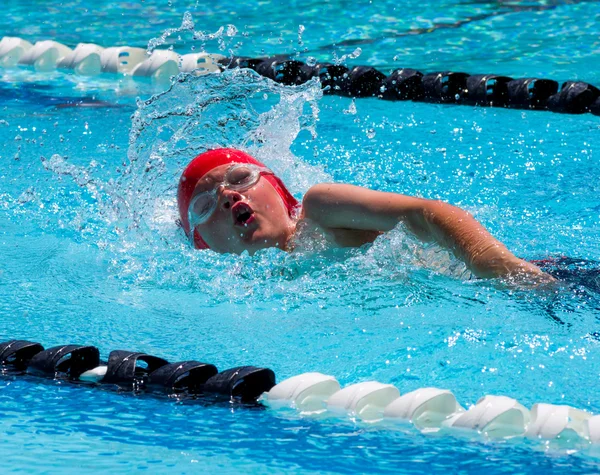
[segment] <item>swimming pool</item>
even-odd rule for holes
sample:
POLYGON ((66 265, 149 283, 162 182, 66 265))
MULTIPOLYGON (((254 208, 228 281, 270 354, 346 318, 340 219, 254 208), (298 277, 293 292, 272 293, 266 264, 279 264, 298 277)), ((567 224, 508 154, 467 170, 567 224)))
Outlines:
MULTIPOLYGON (((599 212, 598 117, 467 107, 322 97, 314 83, 295 89, 278 86, 256 76, 234 73, 179 82, 169 93, 142 102, 160 91, 148 83, 103 76, 85 79, 65 73, 37 73, 23 68, 0 71, 1 184, 0 337, 26 338, 50 345, 73 342, 97 345, 105 355, 114 348, 129 348, 175 360, 199 358, 225 368, 247 363, 273 368, 280 379, 313 369, 336 376, 343 385, 371 379, 394 384, 404 393, 422 386, 448 387, 464 405, 486 394, 507 394, 529 407, 536 402, 565 403, 597 413, 600 405, 594 396, 600 368, 597 339, 599 299, 595 289, 573 284, 553 294, 510 290, 490 282, 468 281, 435 249, 422 250, 399 229, 367 249, 285 255, 272 249, 251 258, 192 252, 175 223, 175 178, 194 151, 206 144, 246 144, 279 173, 299 197, 314 182, 333 180, 450 201, 469 210, 518 255, 530 259, 564 255, 593 261, 600 259, 599 212), (239 98, 203 107, 207 94, 229 97, 239 98), (177 134, 190 120, 199 122, 178 139, 177 134), (189 116, 181 117, 177 110, 194 104, 189 116), (88 107, 71 107, 84 97, 88 107)), ((0 449, 4 471, 26 472, 114 470, 265 472, 481 472, 598 471, 593 455, 533 441, 490 441, 480 438, 426 436, 407 426, 392 430, 342 419, 318 421, 291 413, 223 406, 205 407, 51 382, 4 378, 0 380, 0 449)), ((1 34, 33 40, 52 38, 73 46, 80 41, 143 46, 166 29, 179 26, 184 12, 191 11, 198 31, 213 32, 233 24, 232 35, 205 41, 206 50, 255 55, 294 52, 324 60, 362 50, 349 64, 368 64, 384 70, 403 65, 427 71, 447 69, 600 83, 596 2, 456 3, 359 4, 300 2, 278 5, 197 4, 193 2, 101 2, 102 7, 79 1, 48 8, 32 1, 12 5, 0 20, 1 34)), ((198 50, 203 44, 186 31, 171 37, 176 52, 198 50)))

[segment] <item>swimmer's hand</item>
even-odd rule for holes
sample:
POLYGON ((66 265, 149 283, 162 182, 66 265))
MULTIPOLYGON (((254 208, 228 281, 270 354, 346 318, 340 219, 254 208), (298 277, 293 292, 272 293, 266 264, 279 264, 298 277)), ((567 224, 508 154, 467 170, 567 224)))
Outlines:
POLYGON ((462 260, 477 277, 488 278, 500 277, 512 279, 536 281, 541 283, 553 281, 552 277, 544 273, 536 266, 515 256, 466 211, 444 202, 413 197, 392 193, 381 192, 355 186, 342 184, 319 184, 311 188, 306 194, 303 201, 303 215, 326 229, 341 230, 389 231, 402 221, 422 242, 435 242, 452 251, 455 256, 462 260))

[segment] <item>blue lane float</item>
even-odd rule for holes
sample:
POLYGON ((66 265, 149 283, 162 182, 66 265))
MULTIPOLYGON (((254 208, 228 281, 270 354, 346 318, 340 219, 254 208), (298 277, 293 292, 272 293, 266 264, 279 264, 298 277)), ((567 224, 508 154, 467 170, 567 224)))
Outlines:
POLYGON ((167 84, 172 76, 182 72, 198 75, 218 73, 230 68, 247 68, 276 82, 286 85, 298 85, 317 77, 321 83, 324 93, 356 98, 372 97, 393 101, 411 101, 444 104, 469 105, 550 111, 560 113, 579 114, 589 112, 600 116, 600 90, 591 84, 578 81, 567 81, 562 84, 550 79, 530 78, 516 79, 506 76, 490 74, 468 74, 463 72, 445 71, 425 74, 413 69, 396 69, 386 74, 370 66, 357 66, 350 68, 340 64, 320 63, 310 65, 284 55, 257 58, 241 57, 226 57, 220 54, 202 53, 179 55, 175 51, 155 49, 150 55, 145 48, 123 46, 106 48, 93 44, 80 43, 74 49, 52 40, 39 41, 34 44, 17 37, 5 37, 0 40, 0 67, 31 66, 38 71, 69 70, 81 75, 92 76, 103 73, 109 73, 149 78, 154 82, 167 84))
POLYGON ((342 388, 335 377, 316 372, 305 373, 289 378, 277 384, 273 370, 251 366, 236 367, 221 372, 213 365, 197 361, 186 361, 170 363, 165 359, 144 353, 121 350, 111 351, 107 362, 101 360, 99 351, 95 346, 65 345, 45 349, 40 343, 22 340, 12 340, 0 344, 0 374, 11 376, 26 375, 55 379, 77 383, 90 383, 100 387, 115 388, 120 391, 160 393, 171 396, 201 398, 207 403, 229 402, 255 405, 260 404, 273 410, 289 409, 294 410, 304 417, 324 416, 348 418, 363 424, 387 423, 381 427, 389 427, 395 423, 411 423, 421 432, 460 431, 470 435, 476 432, 490 439, 525 437, 547 441, 553 440, 562 446, 582 448, 586 445, 600 444, 600 416, 570 406, 538 403, 528 409, 514 399, 506 396, 486 395, 466 410, 449 390, 429 387, 419 389, 403 394, 393 385, 370 381, 350 385, 342 388))

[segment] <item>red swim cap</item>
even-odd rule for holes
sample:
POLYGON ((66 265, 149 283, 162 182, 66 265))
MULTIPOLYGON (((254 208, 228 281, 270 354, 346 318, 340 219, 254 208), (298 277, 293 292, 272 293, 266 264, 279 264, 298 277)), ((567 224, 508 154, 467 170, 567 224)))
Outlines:
MULTIPOLYGON (((266 166, 246 153, 235 149, 223 148, 205 152, 197 156, 187 165, 180 178, 177 195, 180 218, 182 226, 188 236, 190 233, 190 226, 188 218, 188 209, 195 189, 198 182, 206 173, 219 166, 227 164, 242 163, 253 164, 262 167, 266 166)), ((280 179, 274 175, 262 175, 269 182, 281 197, 286 208, 291 217, 294 210, 298 205, 298 201, 291 194, 280 179)), ((194 243, 196 248, 201 249, 209 248, 196 229, 194 230, 194 243)))

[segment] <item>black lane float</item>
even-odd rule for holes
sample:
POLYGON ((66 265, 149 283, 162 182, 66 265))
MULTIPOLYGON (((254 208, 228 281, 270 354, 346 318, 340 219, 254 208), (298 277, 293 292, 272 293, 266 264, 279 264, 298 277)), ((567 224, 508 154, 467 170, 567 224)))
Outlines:
POLYGON ((159 392, 170 395, 187 396, 220 396, 234 402, 253 403, 265 392, 275 386, 275 373, 270 369, 251 366, 242 366, 219 372, 214 365, 196 361, 186 361, 171 363, 162 358, 143 353, 123 350, 115 350, 110 353, 107 362, 101 361, 99 349, 93 346, 73 345, 63 345, 45 349, 40 343, 21 340, 10 340, 0 344, 0 374, 11 375, 29 375, 73 382, 86 382, 127 391, 140 391, 159 392))
POLYGON ((342 65, 329 63, 318 63, 312 66, 281 56, 264 58, 235 57, 220 60, 222 68, 248 68, 283 85, 299 85, 315 77, 319 78, 325 94, 339 95, 353 98, 374 97, 386 100, 472 105, 549 111, 563 113, 579 114, 587 112, 600 115, 600 89, 588 83, 576 81, 565 81, 559 89, 559 83, 553 80, 534 78, 515 79, 505 76, 490 74, 478 74, 472 75, 462 72, 445 71, 426 74, 413 69, 397 69, 387 75, 370 66, 357 66, 350 68, 342 65))

